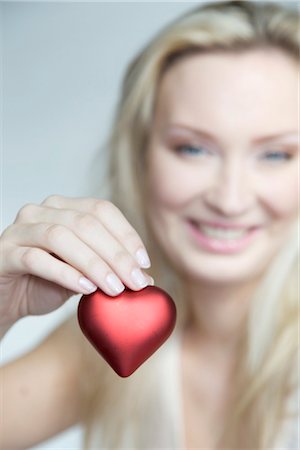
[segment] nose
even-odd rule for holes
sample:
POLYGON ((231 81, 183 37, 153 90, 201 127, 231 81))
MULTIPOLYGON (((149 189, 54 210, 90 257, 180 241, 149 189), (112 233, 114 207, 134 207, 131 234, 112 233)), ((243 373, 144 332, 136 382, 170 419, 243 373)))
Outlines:
POLYGON ((241 162, 235 161, 225 163, 224 161, 220 166, 210 184, 204 195, 204 200, 211 210, 212 208, 216 213, 231 217, 241 216, 249 210, 254 203, 255 195, 255 187, 250 181, 250 175, 241 162))

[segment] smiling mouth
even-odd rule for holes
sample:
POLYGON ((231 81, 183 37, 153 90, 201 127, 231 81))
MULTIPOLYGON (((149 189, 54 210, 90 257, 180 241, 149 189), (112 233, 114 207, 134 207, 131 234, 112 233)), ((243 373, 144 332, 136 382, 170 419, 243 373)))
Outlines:
POLYGON ((232 228, 230 225, 210 224, 199 222, 189 218, 187 221, 188 228, 192 238, 198 246, 209 251, 220 253, 233 253, 241 251, 246 248, 255 237, 260 227, 251 226, 251 227, 232 225, 232 228))
POLYGON ((255 227, 243 228, 232 228, 228 227, 224 228, 220 226, 211 226, 197 222, 193 220, 190 220, 191 225, 198 229, 205 236, 220 240, 235 240, 240 239, 246 236, 249 232, 253 231, 255 227))

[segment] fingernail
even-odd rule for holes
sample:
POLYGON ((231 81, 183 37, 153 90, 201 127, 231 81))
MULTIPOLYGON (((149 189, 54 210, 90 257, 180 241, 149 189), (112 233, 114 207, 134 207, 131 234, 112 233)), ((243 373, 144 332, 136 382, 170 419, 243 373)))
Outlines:
POLYGON ((79 283, 81 287, 85 290, 90 293, 95 291, 97 290, 97 286, 95 285, 90 281, 86 278, 84 277, 80 277, 79 279, 79 283))
POLYGON ((137 286, 139 287, 143 287, 147 286, 148 283, 145 277, 140 269, 134 268, 131 273, 132 279, 137 286))
POLYGON ((155 284, 154 279, 150 276, 149 275, 150 281, 150 285, 154 286, 153 285, 155 284))
POLYGON ((136 258, 139 264, 142 268, 149 268, 151 265, 151 263, 148 255, 145 249, 141 248, 136 253, 136 258))
POLYGON ((125 288, 125 286, 123 284, 115 274, 111 273, 106 276, 106 281, 109 287, 110 288, 116 293, 121 293, 125 288))

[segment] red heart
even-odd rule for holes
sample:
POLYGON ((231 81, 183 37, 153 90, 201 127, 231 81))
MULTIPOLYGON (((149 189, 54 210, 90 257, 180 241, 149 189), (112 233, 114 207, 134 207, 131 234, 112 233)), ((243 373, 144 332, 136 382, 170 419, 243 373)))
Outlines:
POLYGON ((149 286, 139 291, 132 291, 127 288, 118 296, 112 297, 99 290, 91 294, 82 296, 78 306, 78 321, 84 335, 115 371, 120 377, 128 377, 165 342, 174 329, 176 318, 176 307, 171 297, 161 288, 154 286, 149 286))

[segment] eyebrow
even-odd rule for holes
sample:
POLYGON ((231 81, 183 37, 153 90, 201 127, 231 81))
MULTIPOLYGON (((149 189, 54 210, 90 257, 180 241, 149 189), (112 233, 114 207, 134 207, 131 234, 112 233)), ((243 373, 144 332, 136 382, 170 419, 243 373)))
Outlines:
MULTIPOLYGON (((252 141, 253 144, 258 144, 278 140, 291 140, 295 141, 300 142, 300 134, 298 130, 298 132, 292 131, 289 131, 270 135, 262 136, 255 137, 252 141)), ((183 132, 187 131, 197 135, 203 138, 213 141, 217 143, 219 142, 217 137, 211 133, 205 130, 197 128, 198 129, 185 125, 171 124, 165 128, 176 131, 183 132)))

